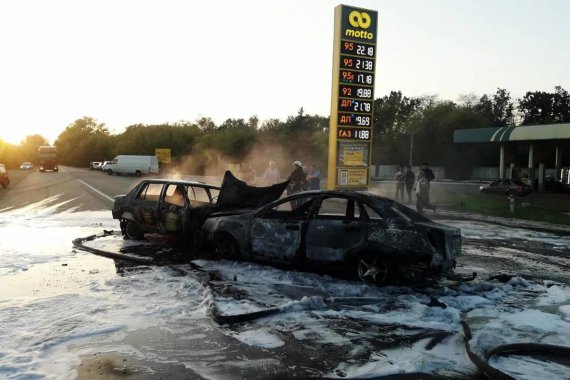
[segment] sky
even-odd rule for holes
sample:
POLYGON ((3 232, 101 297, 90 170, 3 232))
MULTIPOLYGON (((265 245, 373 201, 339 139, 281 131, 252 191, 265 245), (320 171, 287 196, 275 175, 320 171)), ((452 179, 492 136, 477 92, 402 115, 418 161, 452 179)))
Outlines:
POLYGON ((262 121, 272 118, 284 120, 303 107, 305 113, 327 117, 330 112, 332 74, 333 18, 335 5, 344 4, 378 11, 378 47, 376 59, 375 99, 398 89, 406 96, 438 95, 440 99, 457 100, 461 94, 492 94, 499 88, 506 88, 514 99, 536 90, 552 92, 557 84, 570 91, 570 2, 566 0, 378 0, 346 1, 316 0, 263 1, 105 0, 0 1, 0 140, 18 145, 26 135, 39 134, 53 142, 66 126, 85 116, 94 118, 115 134, 134 124, 175 123, 209 117, 219 124, 229 118, 248 118, 255 115, 262 121))

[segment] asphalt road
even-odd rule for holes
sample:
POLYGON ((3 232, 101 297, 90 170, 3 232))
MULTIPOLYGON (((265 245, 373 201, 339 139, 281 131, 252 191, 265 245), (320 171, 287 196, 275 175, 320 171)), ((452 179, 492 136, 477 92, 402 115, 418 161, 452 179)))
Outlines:
POLYGON ((11 185, 6 189, 0 190, 0 210, 11 208, 20 208, 32 203, 54 199, 60 202, 59 211, 73 208, 79 211, 112 209, 113 196, 126 193, 139 182, 140 178, 129 176, 110 176, 104 173, 87 169, 66 167, 60 166, 60 172, 47 172, 41 173, 37 170, 23 171, 10 171, 11 185))

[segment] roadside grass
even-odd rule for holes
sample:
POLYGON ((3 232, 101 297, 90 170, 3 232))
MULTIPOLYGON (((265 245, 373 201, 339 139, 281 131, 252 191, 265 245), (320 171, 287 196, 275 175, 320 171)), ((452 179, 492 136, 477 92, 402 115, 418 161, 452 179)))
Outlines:
POLYGON ((507 196, 488 194, 466 194, 456 193, 439 194, 435 193, 433 197, 435 203, 440 205, 445 208, 456 211, 477 213, 485 215, 545 222, 559 224, 570 225, 570 195, 544 194, 533 194, 523 197, 515 197, 514 206, 514 214, 510 210, 510 202, 507 196), (437 202, 440 198, 443 202, 437 202))

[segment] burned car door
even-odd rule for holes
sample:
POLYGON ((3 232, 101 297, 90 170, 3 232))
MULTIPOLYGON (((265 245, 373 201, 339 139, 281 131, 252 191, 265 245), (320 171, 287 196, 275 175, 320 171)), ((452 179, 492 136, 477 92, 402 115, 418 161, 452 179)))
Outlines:
POLYGON ((290 197, 270 207, 263 210, 252 219, 250 244, 252 255, 272 261, 290 263, 296 258, 301 247, 302 239, 306 224, 316 197, 308 197, 299 195, 299 196, 290 197))
POLYGON ((309 260, 325 262, 341 262, 345 260, 347 253, 356 249, 362 246, 366 243, 366 222, 361 211, 361 207, 358 201, 354 199, 343 197, 327 197, 322 200, 319 206, 314 212, 314 216, 309 220, 306 236, 306 256, 309 260))
POLYGON ((185 211, 188 203, 186 196, 187 191, 184 185, 178 184, 167 184, 159 205, 160 230, 164 233, 172 233, 177 234, 184 231, 185 211))
POLYGON ((133 204, 133 210, 136 218, 144 231, 158 231, 159 211, 159 205, 160 195, 164 184, 156 183, 146 183, 136 195, 133 204))

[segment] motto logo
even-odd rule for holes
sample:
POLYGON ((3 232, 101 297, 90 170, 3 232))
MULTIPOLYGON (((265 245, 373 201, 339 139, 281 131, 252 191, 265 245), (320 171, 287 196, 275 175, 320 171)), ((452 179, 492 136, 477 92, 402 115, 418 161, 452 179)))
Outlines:
POLYGON ((359 29, 359 30, 348 28, 344 32, 346 37, 353 38, 359 38, 369 40, 374 40, 374 33, 365 30, 372 26, 372 17, 366 12, 362 12, 354 10, 349 13, 348 17, 348 21, 351 27, 359 29))
POLYGON ((352 11, 349 15, 348 20, 351 26, 355 27, 355 28, 359 27, 363 29, 366 29, 370 27, 372 21, 370 16, 367 12, 352 11))

